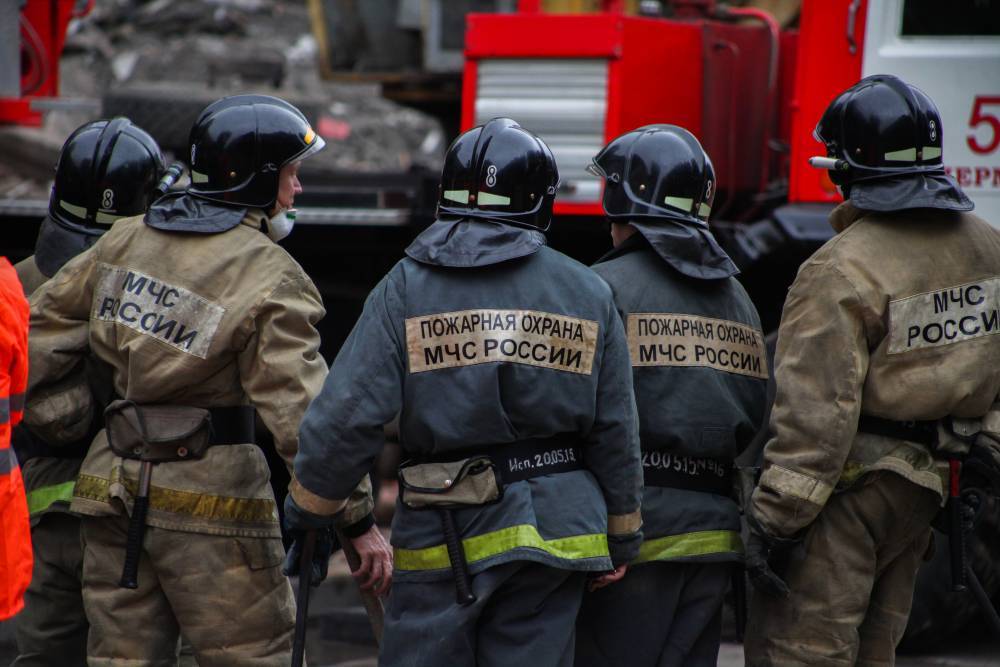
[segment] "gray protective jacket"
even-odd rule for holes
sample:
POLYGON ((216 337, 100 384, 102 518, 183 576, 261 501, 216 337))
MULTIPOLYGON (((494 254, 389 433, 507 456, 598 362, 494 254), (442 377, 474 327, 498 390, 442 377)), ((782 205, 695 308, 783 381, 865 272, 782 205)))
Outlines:
POLYGON ((658 243, 658 225, 635 223, 641 231, 598 260, 593 269, 611 285, 617 306, 626 327, 633 368, 633 380, 639 415, 643 467, 648 479, 641 504, 645 538, 637 562, 668 560, 736 560, 741 552, 739 508, 731 496, 730 465, 755 436, 762 422, 766 404, 767 364, 758 313, 741 285, 731 274, 736 270, 730 262, 708 262, 722 249, 702 247, 709 258, 694 268, 678 256, 697 257, 698 249, 675 247, 685 240, 673 234, 671 243, 658 243), (705 270, 714 264, 719 267, 706 275, 705 270))
MULTIPOLYGON (((456 510, 455 515, 472 573, 512 560, 532 560, 563 569, 600 571, 635 558, 641 537, 638 425, 624 331, 607 285, 582 265, 547 247, 540 232, 486 222, 438 221, 416 239, 402 259, 369 295, 361 317, 339 354, 325 384, 303 419, 291 493, 301 508, 319 514, 334 514, 371 466, 384 441, 382 426, 400 412, 400 439, 406 456, 455 458, 514 441, 563 435, 582 447, 585 468, 510 483, 499 502, 456 510)), ((440 520, 436 511, 412 510, 398 502, 392 531, 397 579, 430 580, 450 576, 440 520)))

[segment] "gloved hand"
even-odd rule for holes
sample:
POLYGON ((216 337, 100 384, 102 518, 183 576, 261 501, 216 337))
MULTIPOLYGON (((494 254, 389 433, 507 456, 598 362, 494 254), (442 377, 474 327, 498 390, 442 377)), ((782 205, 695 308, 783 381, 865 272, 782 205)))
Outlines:
POLYGON ((772 548, 764 536, 752 531, 746 546, 745 561, 746 570, 752 584, 760 592, 776 597, 787 597, 790 591, 786 583, 772 570, 768 561, 771 554, 772 548))
MULTIPOLYGON (((311 565, 311 585, 316 587, 327 577, 329 561, 336 545, 336 541, 332 527, 317 530, 316 542, 311 565)), ((295 530, 289 532, 293 539, 293 543, 287 554, 282 567, 282 573, 286 576, 296 576, 300 574, 300 565, 306 537, 308 531, 295 530)))
POLYGON ((745 515, 751 533, 746 547, 745 562, 746 571, 754 587, 761 592, 776 597, 787 597, 790 591, 786 583, 772 568, 775 561, 783 561, 800 540, 795 538, 781 538, 769 535, 750 512, 745 515))
POLYGON ((300 573, 300 565, 306 534, 312 530, 317 532, 316 544, 312 561, 312 585, 316 586, 327 577, 329 560, 336 543, 334 528, 334 517, 317 515, 302 509, 294 500, 290 493, 285 498, 283 526, 287 535, 293 539, 293 543, 286 556, 282 569, 283 574, 294 577, 300 573))
POLYGON ((980 460, 994 471, 1000 471, 1000 442, 994 437, 985 433, 980 433, 977 437, 971 449, 971 455, 980 460))

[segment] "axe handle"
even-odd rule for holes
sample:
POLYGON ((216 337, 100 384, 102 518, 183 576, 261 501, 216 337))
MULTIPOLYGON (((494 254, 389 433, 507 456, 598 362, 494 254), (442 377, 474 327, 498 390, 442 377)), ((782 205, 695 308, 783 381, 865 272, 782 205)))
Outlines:
POLYGON ((317 537, 317 530, 308 530, 306 534, 300 558, 297 607, 292 650, 292 667, 302 667, 304 661, 305 651, 306 628, 308 616, 308 609, 312 580, 312 563, 314 556, 317 537))
MULTIPOLYGON (((359 593, 368 616, 376 643, 380 646, 382 641, 384 622, 384 609, 381 601, 373 591, 361 589, 359 584, 359 593)), ((343 551, 349 567, 352 573, 356 572, 361 566, 361 559, 350 538, 345 535, 342 530, 336 529, 337 537, 343 551)))
POLYGON ((149 496, 153 463, 149 461, 142 461, 140 468, 140 476, 137 495, 134 500, 126 540, 126 549, 122 575, 119 584, 121 588, 138 589, 138 571, 144 539, 149 503, 149 496))

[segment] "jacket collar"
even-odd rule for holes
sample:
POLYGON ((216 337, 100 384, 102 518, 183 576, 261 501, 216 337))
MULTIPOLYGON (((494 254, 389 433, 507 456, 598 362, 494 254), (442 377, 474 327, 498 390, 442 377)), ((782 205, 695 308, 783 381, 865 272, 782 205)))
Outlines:
POLYGON ((238 206, 225 205, 195 197, 186 193, 169 193, 156 200, 145 215, 144 222, 149 226, 162 231, 213 234, 227 231, 241 224, 251 213, 261 216, 255 220, 258 229, 265 213, 261 210, 238 206))
POLYGON ((830 214, 829 219, 829 223, 836 233, 841 233, 861 218, 865 216, 867 212, 854 206, 849 199, 836 207, 830 214))
POLYGON ((739 270, 729 256, 719 245, 707 227, 695 226, 664 218, 659 218, 654 222, 638 219, 628 221, 639 231, 599 260, 605 261, 628 253, 648 244, 661 259, 675 270, 688 277, 704 280, 717 280, 737 275, 739 270))
POLYGON ((405 251, 408 256, 416 261, 430 265, 461 268, 486 266, 533 254, 546 244, 545 236, 539 231, 483 220, 456 219, 452 220, 438 220, 420 234, 405 251))

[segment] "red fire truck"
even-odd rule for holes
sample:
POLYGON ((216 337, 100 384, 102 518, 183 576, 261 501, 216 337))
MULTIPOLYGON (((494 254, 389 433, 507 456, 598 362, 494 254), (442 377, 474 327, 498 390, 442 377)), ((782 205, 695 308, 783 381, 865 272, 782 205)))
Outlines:
POLYGON ((841 91, 870 73, 894 73, 926 91, 939 105, 944 121, 944 154, 948 170, 975 201, 978 214, 1000 227, 1000 6, 973 0, 802 0, 797 27, 783 30, 769 13, 753 7, 728 7, 713 0, 678 0, 641 4, 652 16, 628 15, 621 0, 604 1, 602 13, 550 15, 539 0, 520 0, 516 14, 470 14, 467 19, 462 116, 463 130, 495 116, 510 116, 545 139, 555 153, 562 180, 554 211, 560 216, 601 216, 601 182, 584 169, 604 143, 624 132, 651 122, 683 125, 699 137, 715 164, 719 185, 712 225, 739 265, 769 329, 775 325, 786 285, 799 261, 832 233, 826 225, 826 213, 840 198, 825 171, 810 168, 806 159, 824 150, 811 134, 824 108, 841 91))

